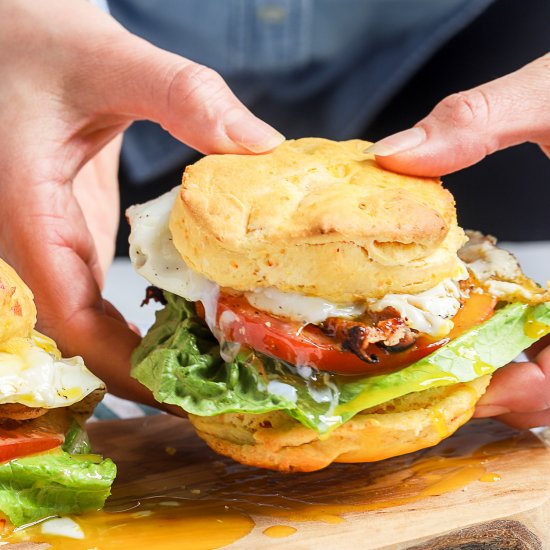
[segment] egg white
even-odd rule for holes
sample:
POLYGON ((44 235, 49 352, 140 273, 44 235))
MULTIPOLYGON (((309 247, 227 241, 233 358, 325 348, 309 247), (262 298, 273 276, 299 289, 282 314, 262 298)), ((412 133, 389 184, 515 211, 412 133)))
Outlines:
POLYGON ((65 359, 61 358, 56 346, 50 339, 34 331, 30 338, 14 338, 0 344, 0 404, 17 403, 30 407, 47 408, 54 408, 70 406, 80 401, 94 390, 105 387, 103 382, 89 371, 80 357, 65 359))

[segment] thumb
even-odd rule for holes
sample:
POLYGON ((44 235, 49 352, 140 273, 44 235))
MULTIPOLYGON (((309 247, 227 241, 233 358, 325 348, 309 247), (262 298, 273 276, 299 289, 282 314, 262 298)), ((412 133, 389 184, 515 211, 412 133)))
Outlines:
POLYGON ((110 91, 108 95, 103 94, 105 114, 126 116, 133 120, 146 119, 156 122, 178 139, 203 153, 258 153, 271 150, 283 141, 284 137, 270 126, 253 115, 236 97, 219 74, 212 69, 156 47, 144 40, 127 32, 116 33, 116 39, 110 43, 110 54, 107 60, 101 58, 102 67, 95 72, 104 78, 95 84, 110 91))
POLYGON ((537 142, 550 157, 550 53, 515 72, 467 91, 451 95, 441 101, 427 117, 422 120, 413 128, 397 133, 374 144, 367 151, 376 155, 378 163, 391 170, 421 176, 439 176, 461 169, 476 163, 495 151, 524 142, 537 142))

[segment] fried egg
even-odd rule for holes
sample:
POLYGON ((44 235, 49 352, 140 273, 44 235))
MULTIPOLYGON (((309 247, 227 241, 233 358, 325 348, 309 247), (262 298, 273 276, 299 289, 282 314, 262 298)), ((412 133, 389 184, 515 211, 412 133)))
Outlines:
POLYGON ((63 359, 55 343, 49 338, 33 330, 31 338, 15 337, 0 343, 0 404, 17 403, 30 407, 49 408, 65 407, 75 404, 95 390, 104 387, 103 382, 89 371, 80 357, 63 359))

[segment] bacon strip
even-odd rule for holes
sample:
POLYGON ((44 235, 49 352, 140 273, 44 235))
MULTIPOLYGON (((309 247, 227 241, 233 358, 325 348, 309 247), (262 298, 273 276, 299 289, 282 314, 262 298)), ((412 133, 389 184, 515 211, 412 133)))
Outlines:
POLYGON ((142 307, 149 304, 150 300, 154 300, 162 305, 167 305, 167 302, 161 289, 153 285, 151 285, 146 288, 146 294, 143 300, 140 305, 142 307))
MULTIPOLYGON (((338 341, 342 349, 350 351, 368 363, 378 363, 378 357, 374 354, 369 354, 368 349, 371 344, 376 344, 391 351, 402 351, 415 343, 417 335, 415 331, 408 326, 403 319, 397 316, 391 316, 369 324, 358 321, 353 321, 340 318, 329 318, 320 326, 324 333, 338 341)), ((384 311, 385 315, 391 315, 392 311, 384 311)))

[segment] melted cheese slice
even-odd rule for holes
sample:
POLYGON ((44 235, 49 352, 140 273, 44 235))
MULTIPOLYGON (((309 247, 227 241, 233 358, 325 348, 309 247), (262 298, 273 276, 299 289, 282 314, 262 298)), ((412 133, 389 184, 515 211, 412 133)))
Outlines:
POLYGON ((0 404, 9 403, 18 403, 29 407, 48 408, 66 407, 77 403, 93 391, 104 387, 103 382, 89 371, 80 357, 62 359, 55 343, 50 339, 35 331, 30 338, 13 338, 0 344, 0 404))
MULTIPOLYGON (((130 258, 136 271, 152 284, 191 301, 201 301, 205 307, 207 324, 215 332, 216 303, 220 288, 214 283, 188 267, 173 244, 168 224, 171 209, 178 191, 176 188, 162 196, 143 204, 131 207, 127 213, 131 225, 130 246, 130 258)), ((440 336, 449 332, 453 325, 451 319, 460 308, 458 281, 468 277, 467 270, 460 263, 456 278, 443 281, 435 287, 419 294, 392 294, 368 304, 370 310, 380 311, 389 306, 397 310, 412 328, 428 334, 440 336)), ((266 312, 296 320, 304 324, 318 324, 330 317, 354 318, 364 312, 367 304, 336 304, 320 298, 291 293, 286 293, 274 288, 260 288, 244 294, 250 304, 266 312)))

